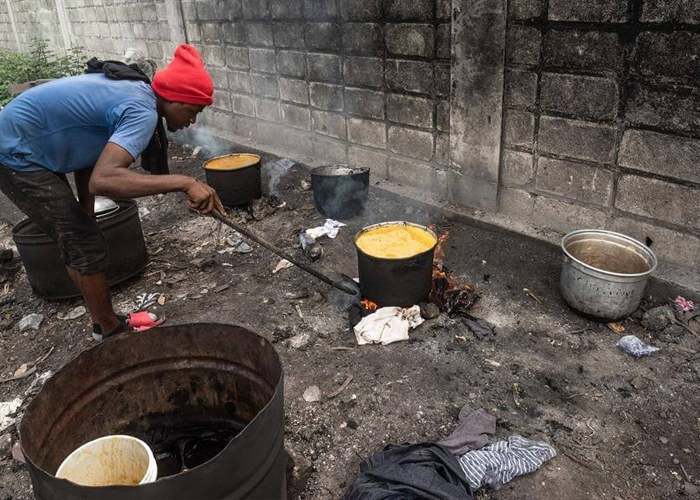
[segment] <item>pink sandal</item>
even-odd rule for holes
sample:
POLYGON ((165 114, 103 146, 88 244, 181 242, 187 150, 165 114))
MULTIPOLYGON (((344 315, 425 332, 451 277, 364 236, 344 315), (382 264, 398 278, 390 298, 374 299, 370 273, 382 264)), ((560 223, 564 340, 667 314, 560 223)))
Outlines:
POLYGON ((118 320, 121 324, 117 329, 108 335, 104 335, 99 325, 93 323, 93 330, 92 335, 95 340, 101 341, 106 337, 129 331, 145 331, 160 325, 165 321, 165 316, 160 316, 155 313, 144 310, 131 313, 127 316, 117 315, 118 320))

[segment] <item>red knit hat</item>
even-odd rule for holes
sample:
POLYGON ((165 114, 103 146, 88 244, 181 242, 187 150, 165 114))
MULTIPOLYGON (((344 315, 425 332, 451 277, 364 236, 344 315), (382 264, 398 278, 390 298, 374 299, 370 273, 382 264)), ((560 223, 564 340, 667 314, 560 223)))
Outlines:
POLYGON ((173 59, 166 68, 155 73, 152 83, 152 87, 156 94, 167 100, 187 104, 208 106, 213 103, 213 85, 212 78, 206 70, 201 56, 195 48, 186 44, 180 44, 176 50, 173 59))

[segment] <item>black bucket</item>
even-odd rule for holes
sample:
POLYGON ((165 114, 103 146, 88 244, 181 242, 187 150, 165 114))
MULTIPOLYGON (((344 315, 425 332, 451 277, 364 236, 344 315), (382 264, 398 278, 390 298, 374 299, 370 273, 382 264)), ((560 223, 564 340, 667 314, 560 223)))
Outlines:
POLYGON ((285 484, 283 373, 279 357, 270 343, 261 337, 241 327, 217 324, 196 324, 157 328, 148 332, 117 335, 81 354, 52 377, 26 410, 20 426, 21 442, 37 500, 268 500, 286 499, 285 484), (154 483, 135 486, 85 487, 53 476, 62 461, 82 444, 106 435, 127 434, 143 439, 151 428, 232 428, 241 423, 245 426, 218 454, 208 461, 185 472, 159 479, 154 483))
POLYGON ((214 189, 225 206, 234 207, 245 205, 255 199, 260 199, 262 195, 261 178, 261 161, 258 155, 243 153, 238 153, 214 158, 207 161, 204 166, 207 184, 214 189), (246 159, 251 163, 245 167, 229 169, 217 169, 207 168, 215 162, 229 160, 246 159))
POLYGON ((364 209, 367 202, 370 176, 370 168, 362 167, 351 167, 341 164, 337 165, 319 167, 312 170, 311 177, 314 200, 316 208, 322 215, 335 219, 348 219, 360 215, 364 209))
POLYGON ((431 290, 434 254, 437 243, 437 237, 432 230, 422 225, 405 222, 384 222, 363 228, 354 238, 358 256, 358 266, 361 292, 363 297, 372 301, 382 307, 392 306, 401 307, 410 307, 419 303, 427 298, 431 290), (396 225, 414 226, 422 229, 433 235, 436 240, 436 245, 429 250, 408 258, 401 258, 395 259, 374 257, 363 252, 357 245, 358 238, 364 233, 375 228, 396 225))
MULTIPOLYGON (((37 226, 29 220, 24 220, 13 227, 13 238, 27 273, 28 280, 35 294, 40 297, 53 300, 77 297, 82 294, 70 277, 60 257, 58 245, 37 226)), ((115 200, 119 206, 119 210, 98 220, 98 226, 106 238, 109 250, 109 257, 106 273, 109 284, 114 285, 134 276, 144 268, 148 261, 148 255, 140 221, 137 204, 132 200, 115 200)))

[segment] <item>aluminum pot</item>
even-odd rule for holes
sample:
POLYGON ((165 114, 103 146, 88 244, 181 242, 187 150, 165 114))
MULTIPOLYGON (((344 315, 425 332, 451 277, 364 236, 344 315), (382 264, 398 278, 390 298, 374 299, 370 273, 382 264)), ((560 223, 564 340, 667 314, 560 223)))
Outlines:
MULTIPOLYGON (((24 220, 13 227, 13 238, 26 271, 28 279, 34 293, 39 297, 56 300, 77 297, 81 295, 79 290, 68 274, 64 264, 61 260, 58 246, 50 237, 46 235, 30 220, 24 220)), ((109 284, 114 285, 134 276, 144 268, 148 261, 148 255, 140 221, 137 204, 134 200, 117 200, 118 210, 97 217, 98 226, 106 238, 109 250, 109 256, 106 273, 109 284)))
POLYGON ((255 199, 260 199, 262 195, 261 178, 261 160, 259 155, 243 153, 237 153, 213 158, 207 161, 204 166, 207 184, 215 190, 225 206, 232 207, 245 205, 255 199), (250 165, 244 167, 227 170, 211 168, 212 162, 223 159, 246 159, 250 161, 250 165))
POLYGON ((393 306, 404 307, 410 307, 426 299, 431 291, 434 254, 437 243, 437 237, 432 230, 419 224, 400 221, 377 223, 366 227, 355 235, 354 241, 357 251, 360 286, 363 297, 375 302, 381 307, 393 306), (436 242, 434 246, 426 251, 408 258, 393 259, 389 258, 380 258, 369 255, 362 251, 357 244, 359 237, 366 232, 379 227, 394 226, 415 226, 426 231, 435 237, 436 242))
POLYGON ((650 275, 654 272, 658 264, 657 258, 653 251, 638 241, 623 234, 602 230, 578 230, 568 234, 562 239, 563 261, 560 286, 562 296, 571 307, 582 313, 606 320, 617 320, 627 317, 637 309, 642 298, 650 275))
POLYGON ((244 328, 230 325, 204 323, 156 328, 145 334, 136 332, 117 335, 80 354, 49 379, 25 412, 20 427, 21 443, 36 500, 282 500, 286 499, 284 437, 283 371, 278 355, 267 340, 244 328), (105 435, 124 434, 140 437, 149 429, 207 427, 218 428, 232 422, 245 424, 241 431, 213 458, 185 472, 159 479, 153 483, 136 486, 85 487, 54 476, 57 468, 70 453, 84 443, 105 435))
POLYGON ((325 216, 336 219, 348 219, 360 215, 364 209, 367 202, 370 176, 370 169, 366 167, 353 167, 343 164, 324 166, 313 169, 311 173, 312 188, 316 209, 325 216))

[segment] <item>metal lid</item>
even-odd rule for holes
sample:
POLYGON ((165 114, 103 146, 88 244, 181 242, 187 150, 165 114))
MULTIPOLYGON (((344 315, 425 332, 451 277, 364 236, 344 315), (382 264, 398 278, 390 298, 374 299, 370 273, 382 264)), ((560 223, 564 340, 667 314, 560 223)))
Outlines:
POLYGON ((116 202, 108 198, 101 196, 96 196, 94 203, 94 212, 97 218, 101 218, 114 213, 118 211, 120 207, 116 202))

